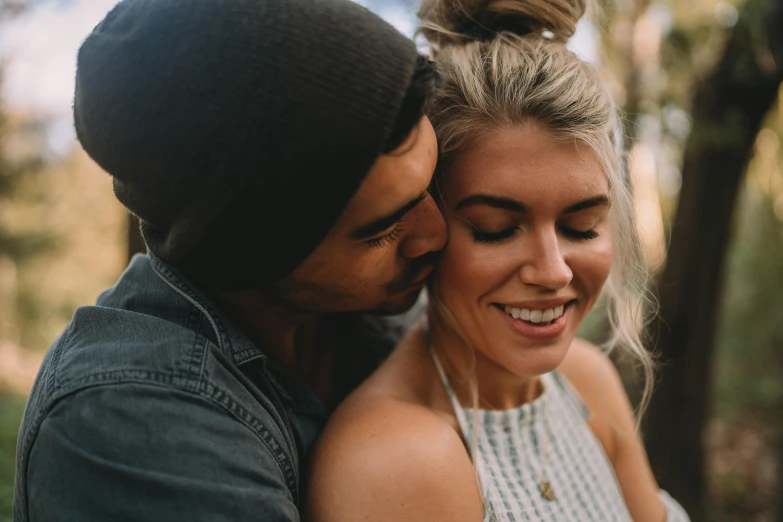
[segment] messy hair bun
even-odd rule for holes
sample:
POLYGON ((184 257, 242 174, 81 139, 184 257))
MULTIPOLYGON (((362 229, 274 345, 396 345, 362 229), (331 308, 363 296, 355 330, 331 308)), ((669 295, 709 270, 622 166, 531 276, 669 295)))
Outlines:
POLYGON ((564 43, 575 33, 577 23, 585 11, 585 0, 423 0, 419 13, 420 25, 419 31, 435 48, 462 43, 473 40, 490 40, 499 32, 508 32, 523 36, 532 34, 541 35, 546 31, 551 33, 550 38, 564 43))

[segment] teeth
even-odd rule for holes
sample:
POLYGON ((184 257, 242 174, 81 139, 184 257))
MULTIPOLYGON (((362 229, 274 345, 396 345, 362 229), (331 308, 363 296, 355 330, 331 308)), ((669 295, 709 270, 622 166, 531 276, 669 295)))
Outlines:
POLYGON ((510 315, 516 319, 518 319, 520 315, 520 309, 512 308, 513 307, 506 307, 506 312, 510 315))
POLYGON ((548 323, 559 318, 564 312, 565 305, 561 305, 557 307, 543 310, 533 310, 516 308, 506 305, 504 308, 504 312, 516 319, 520 319, 536 323, 548 323))

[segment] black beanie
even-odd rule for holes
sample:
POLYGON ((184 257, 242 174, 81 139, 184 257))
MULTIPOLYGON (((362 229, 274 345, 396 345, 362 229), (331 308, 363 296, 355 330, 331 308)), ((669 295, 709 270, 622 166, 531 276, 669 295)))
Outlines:
POLYGON ((415 44, 371 12, 349 0, 122 0, 94 30, 78 51, 74 113, 77 137, 88 154, 114 178, 114 191, 119 200, 141 220, 145 242, 152 254, 202 282, 229 289, 264 288, 293 271, 325 237, 383 150, 412 78, 417 56, 415 44))

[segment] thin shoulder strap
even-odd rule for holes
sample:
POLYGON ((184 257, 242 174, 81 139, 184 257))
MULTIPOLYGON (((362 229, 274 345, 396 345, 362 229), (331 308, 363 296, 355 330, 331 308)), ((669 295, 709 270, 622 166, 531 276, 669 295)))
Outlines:
POLYGON ((460 404, 458 399, 451 385, 444 368, 434 347, 431 336, 428 322, 424 322, 424 332, 428 350, 432 357, 443 384, 449 397, 464 438, 469 453, 470 455, 470 445, 466 442, 470 440, 470 432, 471 426, 467 421, 464 410, 460 404))
POLYGON ((592 418, 593 414, 571 382, 558 370, 554 370, 541 378, 547 378, 546 384, 551 386, 566 403, 585 420, 592 418))

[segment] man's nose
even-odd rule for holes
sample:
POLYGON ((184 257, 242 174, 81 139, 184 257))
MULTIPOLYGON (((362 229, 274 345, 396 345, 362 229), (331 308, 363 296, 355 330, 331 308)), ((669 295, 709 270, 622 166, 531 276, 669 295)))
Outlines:
POLYGON ((432 197, 428 193, 422 202, 412 211, 411 230, 402 245, 401 252, 404 257, 412 259, 444 249, 447 239, 447 229, 445 220, 440 210, 432 197))

